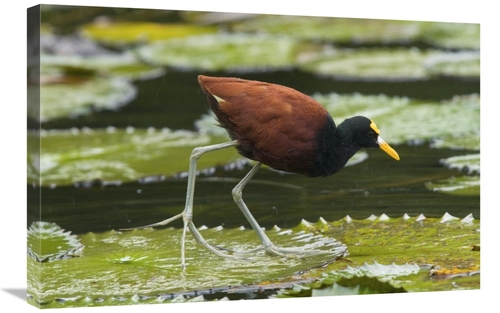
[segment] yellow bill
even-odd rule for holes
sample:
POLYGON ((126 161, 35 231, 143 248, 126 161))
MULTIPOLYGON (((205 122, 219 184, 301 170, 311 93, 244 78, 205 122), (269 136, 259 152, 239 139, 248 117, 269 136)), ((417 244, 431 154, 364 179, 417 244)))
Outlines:
POLYGON ((379 136, 378 135, 377 143, 378 143, 380 148, 390 156, 396 160, 400 161, 400 158, 397 152, 379 136))

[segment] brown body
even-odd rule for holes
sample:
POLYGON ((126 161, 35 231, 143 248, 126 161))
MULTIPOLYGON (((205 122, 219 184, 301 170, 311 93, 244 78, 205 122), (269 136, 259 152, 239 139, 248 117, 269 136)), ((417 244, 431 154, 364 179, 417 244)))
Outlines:
POLYGON ((208 101, 219 122, 227 131, 233 140, 238 140, 238 151, 244 156, 262 163, 279 170, 309 175, 316 159, 317 143, 317 136, 330 120, 333 123, 327 110, 313 99, 293 89, 284 86, 235 78, 208 77, 200 75, 198 79, 201 88, 207 95, 208 101))

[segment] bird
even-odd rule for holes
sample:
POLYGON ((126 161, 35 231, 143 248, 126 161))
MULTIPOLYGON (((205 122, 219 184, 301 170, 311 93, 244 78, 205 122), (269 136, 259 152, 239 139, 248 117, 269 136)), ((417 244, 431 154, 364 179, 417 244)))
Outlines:
POLYGON ((161 222, 135 228, 162 226, 182 217, 184 224, 181 240, 181 268, 186 270, 185 253, 185 241, 187 230, 191 232, 197 242, 221 257, 242 258, 238 254, 249 253, 264 250, 270 254, 279 256, 300 255, 309 252, 300 247, 286 248, 275 246, 262 229, 243 200, 243 189, 263 164, 276 170, 304 175, 311 177, 324 177, 332 175, 341 170, 355 153, 364 148, 379 148, 396 160, 400 160, 398 153, 380 137, 380 131, 373 121, 363 116, 356 116, 346 119, 337 125, 327 110, 316 100, 292 88, 276 84, 230 77, 214 77, 199 75, 198 82, 220 126, 224 128, 230 137, 230 141, 213 145, 193 148, 190 158, 185 208, 182 212, 161 222), (197 162, 204 153, 235 147, 239 154, 257 162, 233 189, 232 194, 234 201, 256 233, 261 243, 260 247, 246 251, 234 251, 209 244, 200 233, 193 222, 193 207, 197 162))

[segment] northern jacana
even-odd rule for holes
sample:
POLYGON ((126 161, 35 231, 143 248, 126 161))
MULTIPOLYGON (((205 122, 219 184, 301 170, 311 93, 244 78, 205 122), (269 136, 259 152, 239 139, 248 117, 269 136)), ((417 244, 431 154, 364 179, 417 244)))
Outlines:
POLYGON ((200 75, 198 81, 220 125, 225 128, 231 139, 229 142, 208 146, 195 148, 191 153, 185 208, 183 212, 164 221, 144 226, 149 227, 164 225, 182 217, 184 222, 184 226, 181 243, 181 267, 185 269, 185 239, 187 228, 191 231, 198 243, 204 246, 218 255, 225 257, 236 257, 225 249, 210 245, 203 237, 193 223, 193 202, 197 161, 204 153, 231 147, 235 147, 241 155, 258 162, 234 188, 232 192, 234 200, 260 239, 262 247, 253 250, 235 253, 252 252, 263 249, 272 254, 281 256, 285 255, 307 253, 303 248, 281 248, 274 245, 259 225, 242 199, 242 190, 263 164, 278 170, 316 177, 333 175, 344 167, 348 160, 358 151, 363 148, 379 147, 396 160, 400 159, 398 154, 380 136, 380 132, 374 122, 363 116, 349 118, 337 125, 324 107, 313 99, 289 87, 257 81, 223 77, 211 77, 200 75))

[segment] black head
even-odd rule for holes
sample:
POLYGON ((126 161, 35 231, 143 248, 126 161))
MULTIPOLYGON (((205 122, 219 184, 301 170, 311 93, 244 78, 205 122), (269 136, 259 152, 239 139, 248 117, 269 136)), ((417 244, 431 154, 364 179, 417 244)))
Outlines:
POLYGON ((377 147, 381 149, 396 160, 400 159, 396 151, 389 146, 380 136, 380 131, 372 120, 362 116, 356 116, 351 118, 347 119, 342 123, 344 132, 350 134, 350 140, 352 140, 352 144, 357 146, 357 148, 366 148, 377 147))

